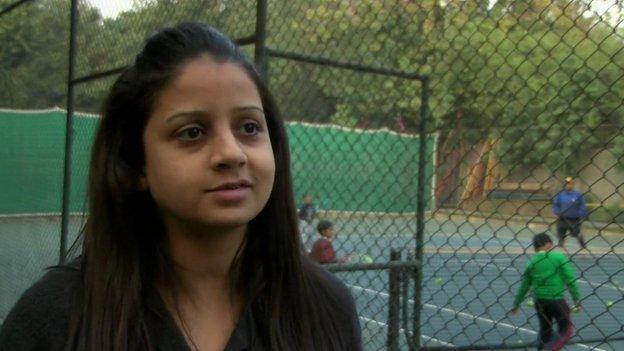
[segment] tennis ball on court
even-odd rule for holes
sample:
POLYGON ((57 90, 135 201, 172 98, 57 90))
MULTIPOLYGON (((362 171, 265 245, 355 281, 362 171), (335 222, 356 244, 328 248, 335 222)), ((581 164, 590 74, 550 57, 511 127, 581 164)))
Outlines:
POLYGON ((609 309, 613 306, 614 302, 610 300, 608 302, 607 300, 605 304, 607 308, 608 309, 609 309))
POLYGON ((373 259, 370 255, 364 254, 360 256, 360 262, 367 264, 373 263, 374 260, 373 259))
POLYGON ((534 305, 534 301, 532 300, 528 300, 527 303, 527 305, 533 307, 534 305))
POLYGON ((445 282, 444 281, 442 278, 438 278, 435 280, 436 284, 441 285, 445 282))
POLYGON ((579 312, 579 308, 576 306, 575 305, 572 309, 572 311, 576 313, 577 312, 579 312))

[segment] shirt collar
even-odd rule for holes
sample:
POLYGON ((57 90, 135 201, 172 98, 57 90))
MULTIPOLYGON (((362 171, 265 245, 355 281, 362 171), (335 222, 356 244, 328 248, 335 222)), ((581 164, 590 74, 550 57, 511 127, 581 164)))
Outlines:
MULTIPOLYGON (((146 299, 146 314, 148 331, 151 339, 156 350, 163 351, 192 351, 187 343, 184 336, 166 307, 159 293, 153 289, 149 289, 151 290, 146 299)), ((224 351, 231 351, 262 350, 257 340, 257 334, 251 307, 249 302, 247 303, 241 314, 224 351)))

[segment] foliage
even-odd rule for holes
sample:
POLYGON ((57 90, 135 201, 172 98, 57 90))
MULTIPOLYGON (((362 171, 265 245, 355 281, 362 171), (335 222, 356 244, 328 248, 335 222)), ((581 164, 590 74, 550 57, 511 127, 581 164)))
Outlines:
MULTIPOLYGON (((574 172, 596 148, 610 148, 624 166, 624 139, 620 129, 624 121, 624 55, 622 26, 615 27, 588 12, 587 5, 581 0, 483 0, 467 1, 451 0, 393 1, 371 0, 352 1, 330 0, 307 0, 298 2, 269 1, 268 44, 271 48, 360 64, 429 75, 431 83, 431 131, 440 131, 440 139, 448 148, 475 146, 487 138, 499 139, 497 150, 501 162, 511 168, 545 165, 554 171, 574 172)), ((414 131, 420 115, 420 82, 326 67, 272 58, 269 64, 271 86, 287 119, 338 123, 346 126, 395 127, 397 119, 403 119, 409 131, 414 131)), ((64 104, 67 69, 68 1, 48 0, 25 5, 0 19, 0 63, 0 100, 4 106, 30 108, 64 104)), ((78 36, 78 75, 85 75, 127 65, 144 38, 157 28, 184 20, 202 20, 215 25, 234 37, 245 37, 253 34, 255 26, 255 3, 250 1, 152 0, 136 1, 132 10, 106 20, 87 2, 81 2, 78 36)), ((76 93, 77 106, 82 110, 97 111, 110 81, 81 86, 76 93)))

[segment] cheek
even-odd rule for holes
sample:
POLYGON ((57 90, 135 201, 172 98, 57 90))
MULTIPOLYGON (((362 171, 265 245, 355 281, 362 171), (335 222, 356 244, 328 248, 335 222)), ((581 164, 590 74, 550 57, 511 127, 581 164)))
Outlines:
POLYGON ((272 150, 269 146, 268 148, 256 153, 254 157, 254 163, 252 171, 255 175, 260 183, 261 187, 262 194, 268 198, 273 188, 276 170, 275 160, 273 154, 272 150))
POLYGON ((171 193, 180 192, 179 185, 186 183, 185 177, 192 173, 185 169, 180 157, 172 154, 165 148, 152 145, 146 145, 145 152, 145 167, 144 171, 148 186, 151 192, 155 198, 160 198, 164 195, 171 193))
POLYGON ((275 177, 276 169, 275 159, 273 153, 272 149, 269 148, 268 152, 267 152, 265 165, 265 170, 267 177, 270 181, 271 186, 269 187, 272 189, 275 177))

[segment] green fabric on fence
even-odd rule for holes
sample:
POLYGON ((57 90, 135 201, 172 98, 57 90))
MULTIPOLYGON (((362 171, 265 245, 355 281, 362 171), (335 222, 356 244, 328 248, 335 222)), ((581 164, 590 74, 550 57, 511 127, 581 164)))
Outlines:
MULTIPOLYGON (((0 214, 39 213, 59 213, 62 208, 62 195, 65 141, 65 111, 59 109, 42 111, 22 111, 0 110, 0 128, 4 137, 0 140, 0 182, 4 193, 0 199, 0 214)), ((70 211, 82 211, 85 203, 87 172, 93 135, 99 119, 86 115, 76 114, 74 121, 74 142, 72 154, 72 177, 70 197, 70 211)))
MULTIPOLYGON (((292 168, 297 200, 301 199, 304 193, 313 193, 319 208, 326 210, 348 211, 411 212, 416 211, 419 137, 386 131, 362 131, 330 126, 323 126, 300 123, 287 123, 287 128, 292 154, 292 168)), ((61 211, 65 140, 65 110, 55 109, 43 111, 22 111, 0 110, 0 128, 4 136, 0 142, 0 183, 4 190, 0 202, 0 214, 39 213, 57 213, 61 211)), ((72 160, 70 211, 79 212, 86 210, 88 167, 92 143, 99 120, 96 116, 77 113, 74 119, 74 134, 72 160)), ((426 208, 430 210, 433 172, 433 151, 436 141, 433 135, 427 139, 427 158, 425 180, 426 208)))
MULTIPOLYGON (((418 173, 418 155, 420 139, 412 135, 400 134, 385 130, 367 131, 348 129, 335 126, 323 126, 300 123, 289 123, 287 127, 292 153, 292 168, 297 200, 299 202, 305 193, 313 194, 316 205, 325 210, 377 212, 416 212, 416 204, 418 173)), ((436 139, 435 135, 429 135, 426 145, 425 192, 425 209, 431 209, 433 176, 433 155, 436 139)))

